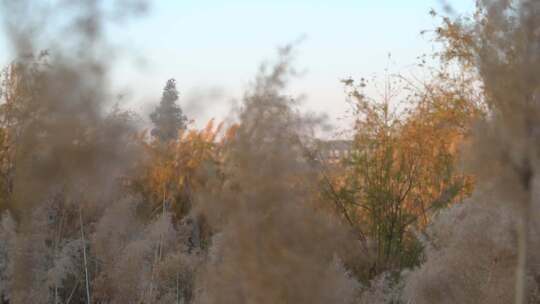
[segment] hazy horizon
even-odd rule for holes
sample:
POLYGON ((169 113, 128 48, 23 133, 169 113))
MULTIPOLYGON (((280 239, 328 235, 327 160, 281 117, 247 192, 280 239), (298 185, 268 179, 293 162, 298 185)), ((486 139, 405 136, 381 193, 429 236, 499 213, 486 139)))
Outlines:
MULTIPOLYGON (((208 0, 193 2, 159 1, 151 2, 144 16, 121 26, 112 26, 107 30, 112 40, 119 48, 111 73, 113 92, 125 96, 126 106, 145 116, 157 103, 166 80, 175 77, 180 93, 180 105, 197 126, 204 125, 209 118, 223 120, 230 111, 232 100, 238 100, 262 61, 273 58, 277 47, 300 40, 295 50, 296 58, 294 65, 302 74, 292 81, 289 91, 292 96, 303 95, 305 109, 328 115, 330 123, 339 129, 347 124, 338 122, 346 115, 348 108, 340 79, 379 76, 387 68, 392 72, 413 73, 417 55, 433 53, 433 45, 428 36, 421 36, 420 31, 433 29, 438 22, 429 14, 431 9, 443 11, 446 3, 437 0, 421 1, 352 1, 348 0, 330 1, 230 1, 226 4, 208 0)), ((457 14, 474 10, 474 1, 459 0, 447 2, 457 14)), ((3 67, 13 58, 3 36, 0 40, 0 63, 3 67)))

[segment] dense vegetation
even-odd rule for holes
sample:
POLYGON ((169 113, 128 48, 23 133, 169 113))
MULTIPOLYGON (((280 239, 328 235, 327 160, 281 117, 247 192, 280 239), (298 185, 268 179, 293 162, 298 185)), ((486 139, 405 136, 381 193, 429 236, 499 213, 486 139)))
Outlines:
POLYGON ((3 70, 1 87, 0 132, 0 303, 476 303, 540 303, 540 265, 537 261, 540 205, 537 199, 537 171, 539 164, 540 2, 534 0, 512 1, 480 1, 474 16, 449 18, 431 12, 441 25, 431 33, 442 50, 432 56, 437 65, 419 64, 430 76, 420 80, 400 75, 387 75, 382 96, 367 96, 368 80, 343 79, 346 97, 355 109, 349 150, 335 162, 312 132, 321 123, 320 118, 302 114, 300 105, 286 94, 287 84, 294 71, 291 66, 291 45, 280 49, 275 65, 262 67, 244 94, 241 107, 234 113, 237 122, 228 125, 211 120, 203 129, 194 128, 181 109, 182 97, 173 78, 166 81, 161 99, 149 117, 153 125, 148 131, 140 127, 138 115, 120 107, 109 92, 107 74, 111 62, 104 58, 109 46, 103 33, 110 16, 126 18, 128 1, 112 8, 91 0, 56 4, 55 9, 42 12, 28 5, 31 1, 2 1, 7 34, 18 57, 3 70), (65 35, 61 41, 54 39, 59 32, 65 35))

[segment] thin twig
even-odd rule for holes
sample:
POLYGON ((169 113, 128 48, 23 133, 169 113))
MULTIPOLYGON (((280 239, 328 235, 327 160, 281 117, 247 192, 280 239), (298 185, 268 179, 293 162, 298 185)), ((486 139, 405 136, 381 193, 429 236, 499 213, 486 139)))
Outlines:
POLYGON ((82 211, 82 207, 80 207, 79 210, 80 227, 81 233, 82 242, 83 250, 83 256, 85 272, 86 289, 87 303, 88 304, 92 303, 91 302, 90 291, 89 280, 89 276, 87 264, 86 245, 86 243, 84 233, 83 222, 82 211))

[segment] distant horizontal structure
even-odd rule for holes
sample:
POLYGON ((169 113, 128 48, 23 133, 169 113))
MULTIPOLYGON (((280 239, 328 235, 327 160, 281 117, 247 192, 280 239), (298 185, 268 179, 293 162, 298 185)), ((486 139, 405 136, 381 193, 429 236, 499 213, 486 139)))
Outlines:
POLYGON ((349 157, 353 151, 353 140, 319 140, 315 143, 318 153, 318 157, 322 161, 328 163, 334 164, 338 163, 345 158, 349 157))

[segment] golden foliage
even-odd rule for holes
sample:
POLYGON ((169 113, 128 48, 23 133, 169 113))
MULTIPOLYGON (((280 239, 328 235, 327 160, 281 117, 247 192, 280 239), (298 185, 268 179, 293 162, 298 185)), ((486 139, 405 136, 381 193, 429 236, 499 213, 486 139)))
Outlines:
POLYGON ((223 128, 223 123, 216 125, 212 118, 202 130, 193 129, 179 130, 178 136, 176 140, 165 143, 156 140, 144 141, 145 133, 141 137, 147 156, 141 178, 136 184, 141 192, 152 202, 154 210, 169 207, 180 217, 188 212, 193 202, 193 192, 204 187, 210 177, 218 174, 222 148, 230 137, 234 134, 234 126, 228 129, 220 140, 219 137, 223 128))
POLYGON ((392 84, 388 84, 381 99, 371 99, 362 93, 365 83, 354 86, 353 82, 346 83, 350 96, 356 107, 355 135, 352 154, 346 161, 346 173, 341 177, 334 178, 333 185, 347 203, 345 215, 353 220, 359 231, 377 242, 377 263, 374 267, 376 273, 389 269, 399 269, 417 264, 419 250, 410 231, 412 227, 423 229, 429 222, 431 212, 461 200, 472 193, 473 178, 462 170, 459 163, 460 148, 467 141, 474 119, 483 113, 482 109, 468 93, 475 91, 461 90, 464 84, 441 73, 433 82, 422 84, 421 89, 408 82, 405 87, 415 93, 404 96, 392 89, 392 84), (408 102, 408 108, 394 102, 399 97, 408 102))

